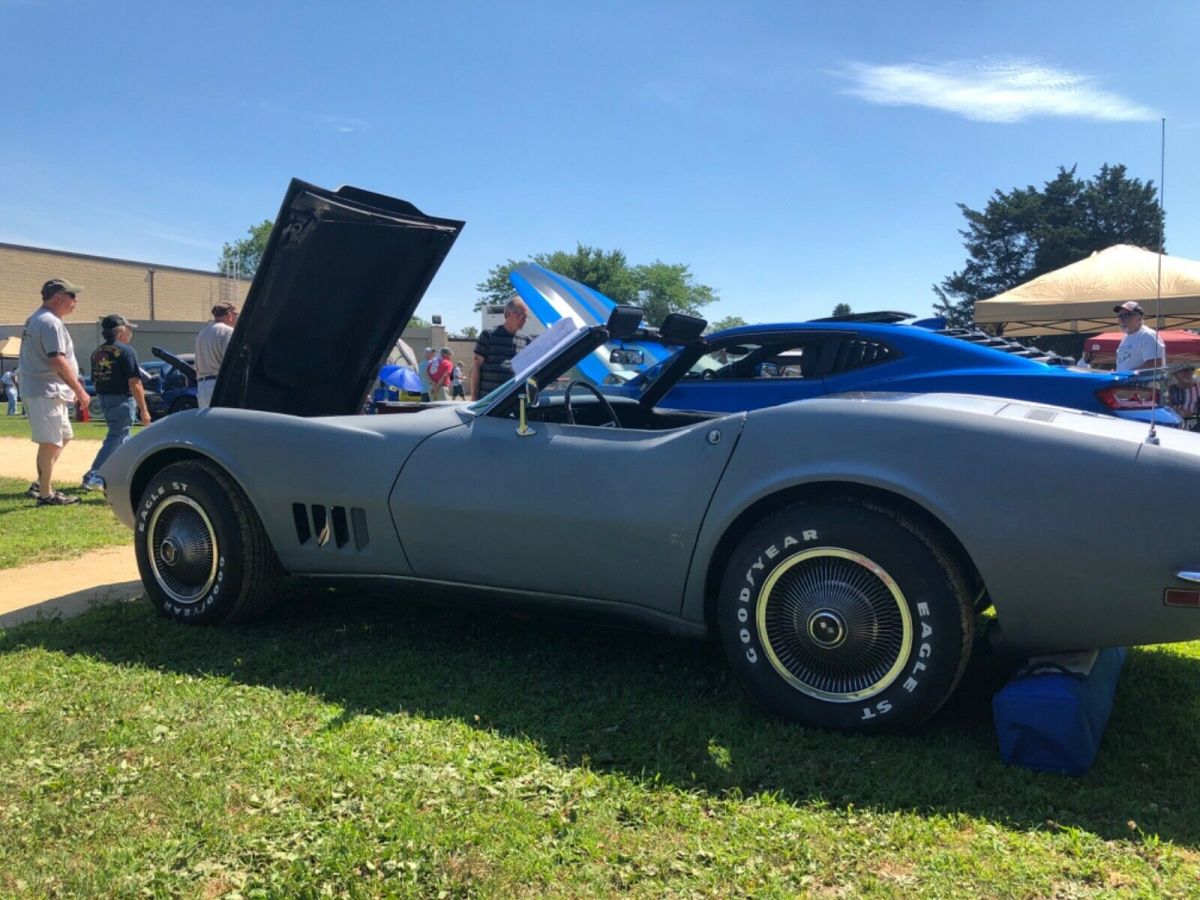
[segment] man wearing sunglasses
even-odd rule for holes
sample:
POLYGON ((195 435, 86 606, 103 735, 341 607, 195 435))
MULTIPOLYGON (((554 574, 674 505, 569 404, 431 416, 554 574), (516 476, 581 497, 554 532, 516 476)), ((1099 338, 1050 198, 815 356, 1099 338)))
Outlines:
POLYGON ((41 290, 42 305, 26 322, 23 329, 19 368, 22 391, 34 441, 38 445, 37 460, 38 480, 30 485, 27 495, 37 500, 37 506, 62 506, 80 503, 80 498, 55 491, 52 484, 53 469, 65 446, 74 437, 69 412, 77 402, 87 405, 89 398, 80 378, 72 340, 62 320, 75 309, 80 287, 60 278, 46 281, 41 290))
POLYGON ((1156 367, 1166 365, 1165 346, 1155 330, 1144 325, 1143 319, 1144 313, 1142 307, 1135 301, 1127 301, 1113 308, 1124 336, 1116 352, 1116 371, 1123 372, 1156 367))

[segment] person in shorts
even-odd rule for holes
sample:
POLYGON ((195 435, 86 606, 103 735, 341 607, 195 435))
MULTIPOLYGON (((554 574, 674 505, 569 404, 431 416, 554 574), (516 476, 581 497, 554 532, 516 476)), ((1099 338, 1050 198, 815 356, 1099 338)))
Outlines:
MULTIPOLYGON (((461 366, 451 358, 452 367, 451 376, 451 384, 452 390, 451 399, 466 399, 465 394, 463 380, 463 375, 461 366)), ((449 359, 449 350, 444 351, 449 359)))
POLYGON ((439 354, 435 356, 436 368, 431 368, 431 396, 433 400, 445 401, 451 399, 450 389, 454 365, 451 358, 451 352, 449 348, 442 348, 439 354))
POLYGON ((31 484, 28 493, 40 506, 62 506, 80 502, 79 498, 54 490, 52 483, 53 469, 65 446, 74 436, 69 413, 76 402, 88 403, 88 395, 80 379, 72 340, 62 320, 76 308, 76 295, 83 289, 60 277, 46 281, 41 289, 42 305, 24 323, 19 366, 22 396, 31 428, 32 439, 37 445, 37 481, 31 484))

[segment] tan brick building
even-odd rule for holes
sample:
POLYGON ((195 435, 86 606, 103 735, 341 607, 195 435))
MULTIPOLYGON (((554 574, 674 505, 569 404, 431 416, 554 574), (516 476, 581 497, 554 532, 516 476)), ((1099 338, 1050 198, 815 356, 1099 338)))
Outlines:
MULTIPOLYGON (((11 244, 0 243, 0 342, 9 335, 20 336, 25 319, 41 304, 40 287, 49 278, 60 277, 84 287, 75 310, 65 321, 76 345, 77 357, 86 368, 89 353, 101 341, 99 319, 111 313, 119 313, 138 325, 131 343, 145 359, 150 359, 150 347, 159 346, 179 354, 193 351, 196 333, 211 319, 211 308, 217 301, 229 299, 242 308, 251 281, 229 279, 219 273, 11 244)), ((426 328, 408 329, 403 336, 421 361, 424 346, 451 347, 455 360, 461 364, 466 385, 470 386, 474 340, 450 339, 440 324, 426 328)), ((15 368, 16 359, 0 359, 0 368, 15 368)))
POLYGON ((70 319, 70 324, 92 323, 107 314, 117 312, 138 323, 163 322, 207 322, 211 317, 211 308, 216 301, 228 299, 241 306, 251 282, 228 279, 218 273, 10 244, 0 243, 0 337, 20 333, 21 325, 40 303, 40 287, 49 278, 62 277, 85 288, 70 319))

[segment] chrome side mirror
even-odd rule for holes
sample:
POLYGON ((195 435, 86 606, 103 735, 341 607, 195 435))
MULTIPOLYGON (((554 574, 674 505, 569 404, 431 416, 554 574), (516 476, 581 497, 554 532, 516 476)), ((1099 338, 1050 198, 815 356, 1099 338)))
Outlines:
POLYGON ((516 432, 518 436, 525 437, 535 435, 536 431, 528 426, 526 418, 526 408, 536 408, 539 402, 539 390, 536 380, 531 377, 524 383, 519 399, 519 424, 516 432))

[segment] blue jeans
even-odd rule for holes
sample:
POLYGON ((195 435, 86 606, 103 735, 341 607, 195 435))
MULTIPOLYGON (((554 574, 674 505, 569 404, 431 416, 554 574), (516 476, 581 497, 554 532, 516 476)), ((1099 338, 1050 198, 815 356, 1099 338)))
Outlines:
POLYGON ((16 415, 17 409, 17 388, 14 386, 5 388, 7 403, 7 415, 11 416, 16 415))
POLYGON ((96 476, 101 466, 118 447, 129 440, 135 412, 135 403, 132 396, 101 394, 98 397, 106 419, 107 433, 101 447, 96 456, 88 473, 84 477, 85 481, 96 476))

